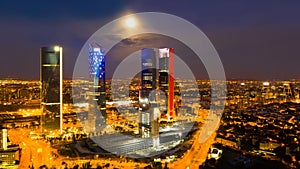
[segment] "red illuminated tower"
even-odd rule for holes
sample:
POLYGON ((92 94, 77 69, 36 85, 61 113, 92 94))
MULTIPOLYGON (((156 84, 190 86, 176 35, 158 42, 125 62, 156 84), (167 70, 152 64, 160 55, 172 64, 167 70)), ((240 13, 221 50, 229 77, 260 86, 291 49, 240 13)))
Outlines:
POLYGON ((159 89, 164 92, 167 98, 167 102, 166 104, 165 111, 167 114, 168 120, 173 119, 174 113, 174 77, 173 79, 174 73, 174 49, 170 48, 160 48, 159 51, 159 89))

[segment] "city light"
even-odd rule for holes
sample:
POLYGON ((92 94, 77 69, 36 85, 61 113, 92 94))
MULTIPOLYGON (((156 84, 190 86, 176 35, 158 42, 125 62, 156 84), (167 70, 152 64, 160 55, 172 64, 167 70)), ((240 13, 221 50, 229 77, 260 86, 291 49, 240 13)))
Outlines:
MULTIPOLYGON (((215 143, 227 146, 236 151, 243 150, 243 141, 240 143, 231 140, 227 133, 234 134, 238 134, 242 131, 235 129, 242 120, 244 124, 248 126, 242 132, 250 133, 256 138, 262 139, 259 145, 261 149, 254 148, 246 153, 256 153, 263 158, 270 158, 277 159, 276 154, 272 150, 281 145, 299 144, 299 130, 291 133, 291 139, 283 143, 274 130, 281 131, 291 131, 298 128, 297 120, 299 119, 299 115, 293 112, 297 112, 299 99, 296 95, 298 92, 294 86, 299 87, 300 83, 289 85, 293 82, 277 81, 272 81, 272 92, 264 89, 270 88, 262 85, 271 85, 270 82, 266 83, 259 81, 228 81, 228 97, 227 104, 229 105, 223 117, 229 121, 220 122, 220 129, 216 131, 208 131, 213 135, 206 144, 202 144, 197 141, 202 128, 197 129, 195 134, 191 135, 191 141, 184 141, 187 139, 186 134, 189 130, 190 113, 186 110, 173 121, 168 121, 167 118, 163 119, 159 119, 159 123, 153 123, 153 119, 159 118, 161 110, 155 107, 155 103, 152 101, 149 111, 153 114, 146 112, 141 114, 143 122, 146 125, 139 128, 139 122, 132 119, 139 119, 139 114, 135 112, 138 108, 146 108, 152 99, 145 97, 136 97, 136 100, 107 102, 106 105, 112 108, 124 105, 140 103, 134 111, 124 112, 129 119, 124 119, 116 111, 109 115, 109 126, 105 131, 108 135, 112 135, 111 139, 104 140, 101 144, 112 147, 116 150, 121 147, 113 147, 112 141, 116 138, 122 140, 119 145, 124 146, 126 143, 128 153, 132 153, 136 152, 143 153, 166 151, 181 144, 187 144, 193 147, 185 150, 185 154, 173 161, 171 156, 165 157, 161 157, 160 161, 166 163, 172 167, 183 168, 182 166, 190 164, 188 160, 193 161, 198 166, 208 158, 222 158, 227 150, 219 148, 213 148, 215 143), (144 130, 145 134, 143 138, 130 138, 123 134, 116 135, 115 128, 120 128, 121 132, 133 133, 135 136, 139 135, 140 130, 144 130), (243 116, 237 113, 235 106, 245 106, 243 116), (147 137, 153 137, 149 145, 139 141, 147 137), (155 137, 153 132, 156 124, 159 125, 159 137, 155 137), (249 96, 245 95, 244 91, 257 91, 257 94, 249 96), (273 123, 273 130, 263 130, 263 128, 273 123), (253 133, 254 128, 258 128, 265 133, 253 133), (282 95, 289 91, 283 89, 293 90, 288 96, 282 95), (266 119, 265 123, 259 123, 257 119, 266 119), (253 121, 244 120, 249 117, 253 118, 253 121), (266 99, 266 94, 262 95, 261 93, 268 93, 268 99, 266 99), (240 99, 247 96, 247 101, 242 99, 240 99), (146 147, 154 146, 151 150, 146 147), (266 105, 259 105, 256 103, 262 103, 266 105), (218 134, 224 137, 215 136, 218 134), (243 83, 248 84, 243 87, 243 83), (278 112, 274 112, 277 108, 278 112), (268 137, 264 137, 267 133, 268 137)), ((10 150, 11 142, 19 145, 22 149, 22 158, 25 159, 21 164, 27 166, 33 163, 36 167, 43 164, 52 165, 61 165, 62 158, 70 165, 70 160, 62 154, 58 153, 54 156, 49 155, 50 152, 57 152, 57 148, 49 146, 48 139, 55 139, 56 132, 45 129, 46 135, 40 133, 38 129, 39 123, 38 117, 40 113, 40 108, 21 108, 14 112, 3 112, 2 118, 9 117, 8 121, 3 123, 7 128, 7 136, 11 140, 7 143, 7 150, 10 150), (13 126, 10 122, 11 118, 16 122, 13 126)), ((67 124, 72 123, 76 120, 85 125, 89 123, 82 123, 87 118, 81 115, 77 117, 66 111, 63 119, 64 129, 60 139, 67 144, 73 144, 74 138, 78 133, 85 135, 87 132, 85 128, 80 131, 81 124, 77 125, 67 124)), ((22 93, 23 89, 39 89, 39 85, 38 80, 36 83, 12 80, 9 83, 6 79, 5 88, 1 89, 9 95, 14 96, 15 91, 20 91, 18 96, 15 98, 10 97, 10 102, 23 97, 24 101, 34 97, 34 90, 30 95, 22 93)), ((88 103, 83 101, 82 103, 63 105, 71 112, 87 112, 88 103)), ((208 94, 203 96, 203 100, 209 98, 210 89, 208 81, 199 81, 199 86, 208 94)), ((202 123, 202 118, 207 116, 209 110, 201 109, 197 114, 204 116, 194 121, 202 123)), ((79 81, 66 81, 64 82, 66 89, 70 85, 79 83, 79 81)), ((140 87, 130 87, 131 92, 141 90, 140 87)), ((92 142, 87 146, 102 147, 92 142)), ((179 82, 184 86, 188 84, 184 80, 179 82)), ((238 136, 242 138, 247 138, 247 134, 238 136)), ((119 158, 113 158, 110 162, 119 160, 119 158)), ((97 161, 92 159, 91 163, 95 165, 97 161)), ((9 102, 6 100, 2 99, 2 104, 9 102)), ((97 157, 98 160, 108 160, 104 158, 97 157)), ((246 158, 239 158, 238 160, 249 160, 246 158)), ((32 102, 28 105, 39 103, 37 102, 32 102)), ((4 141, 2 146, 6 147, 6 143, 4 141)), ((133 162, 132 165, 141 164, 133 162)), ((122 165, 130 165, 127 163, 122 163, 122 165)), ((96 126, 91 126, 94 131, 96 126)), ((79 139, 88 137, 80 136, 79 139)), ((175 157, 180 154, 174 153, 175 157)), ((77 150, 87 147, 83 146, 77 150)), ((85 83, 85 81, 80 81, 80 83, 85 83)), ((124 87, 120 84, 120 89, 124 87)), ((84 91, 88 92, 84 86, 84 91)), ((82 93, 82 97, 87 93, 82 93)), ((159 161, 157 157, 154 161, 159 161)), ((9 163, 3 162, 2 165, 9 163)), ((37 96, 34 100, 38 100, 37 96)), ((247 146, 254 146, 250 144, 247 146)), ((6 137, 5 133, 2 134, 6 137)))
POLYGON ((269 86, 270 83, 268 82, 263 82, 264 87, 265 86, 269 86))
MULTIPOLYGON (((296 70, 291 67, 297 65, 293 50, 280 51, 273 43, 273 34, 285 40, 289 39, 280 34, 275 24, 268 27, 267 36, 254 36, 253 50, 233 45, 243 43, 244 38, 222 38, 223 33, 228 33, 226 21, 241 20, 227 15, 220 28, 217 24, 212 24, 212 30, 222 37, 216 37, 215 41, 220 41, 216 52, 212 44, 203 43, 209 39, 201 31, 197 33, 189 29, 190 22, 179 18, 178 22, 188 25, 173 24, 176 18, 165 19, 154 12, 147 12, 137 15, 128 15, 103 26, 86 41, 79 54, 84 58, 76 59, 75 66, 70 65, 70 59, 78 49, 78 37, 69 40, 67 29, 56 29, 54 34, 52 29, 44 29, 36 34, 30 34, 13 39, 8 32, 23 27, 18 23, 12 23, 10 18, 5 19, 9 24, 2 23, 8 36, 4 36, 3 56, 12 56, 15 64, 7 65, 9 57, 3 59, 4 67, 20 68, 13 74, 23 78, 29 73, 36 80, 20 80, 2 71, 0 82, 0 168, 162 168, 175 169, 266 168, 300 168, 300 81, 297 72, 285 75, 286 71, 296 70), (30 43, 36 39, 44 43, 53 43, 57 45, 34 48, 29 45, 16 45, 21 42, 30 43), (229 63, 228 69, 236 67, 229 71, 226 78, 221 61, 213 62, 218 52, 222 53, 224 62, 229 63), (33 65, 29 65, 24 69, 23 58, 14 58, 18 56, 25 57, 28 62, 40 67, 40 75, 35 77, 33 65), (178 64, 183 61, 191 69, 192 79, 185 75, 185 68, 178 64), (126 69, 118 69, 127 59, 131 54, 137 62, 126 62, 126 69), (295 65, 289 65, 290 69, 279 62, 293 59, 295 65), (132 74, 130 78, 116 74, 119 71, 132 74), (196 56, 198 52, 203 65, 197 65, 196 56), (11 48, 18 48, 19 54, 11 53, 11 48), (272 75, 273 71, 279 72, 275 79, 272 75), (64 52, 71 57, 63 59, 64 52), (70 67, 74 67, 73 76, 70 71, 70 67), (64 80, 64 70, 68 70, 67 74, 64 80), (29 56, 36 53, 32 61, 29 56), (57 42, 50 41, 57 38, 57 42), (65 48, 59 43, 64 43, 65 48)), ((74 11, 81 12, 102 11, 101 16, 94 16, 104 22, 111 18, 131 11, 141 11, 149 8, 149 4, 144 8, 136 3, 137 9, 131 9, 130 5, 116 7, 125 10, 116 13, 115 6, 106 5, 103 13, 102 3, 74 11)), ((54 19, 57 15, 51 17, 51 12, 61 14, 72 28, 71 34, 82 33, 86 27, 90 28, 89 17, 83 17, 88 21, 72 24, 67 21, 68 17, 61 9, 53 8, 44 22, 59 28, 64 25, 54 19)), ((196 11, 203 11, 200 5, 190 3, 194 8, 189 6, 186 18, 194 18, 200 16, 196 11)), ((168 3, 168 10, 176 15, 177 5, 168 3)), ((237 37, 250 31, 237 31, 236 36, 231 29, 229 37, 237 37)), ((224 10, 203 9, 207 12, 221 14, 224 10)), ((260 14, 271 13, 275 17, 280 15, 262 8, 260 14)), ((257 28, 257 24, 250 24, 252 30, 265 31, 257 28)), ((295 13, 281 10, 280 16, 295 13)), ((256 15, 252 18, 247 16, 248 21, 255 22, 256 15)), ((40 11, 45 11, 47 6, 56 7, 48 3, 40 11)), ((199 22, 191 27, 199 28, 199 22)), ((31 17, 21 10, 20 15, 25 15, 31 17)), ((35 23, 33 18, 26 23, 35 23)), ((36 29, 36 23, 30 26, 36 29)), ((277 22, 268 15, 267 18, 277 22)), ((295 46, 289 43, 286 47, 295 46)), ((284 26, 281 21, 277 25, 284 26)))
POLYGON ((60 51, 60 47, 58 46, 54 46, 54 50, 55 52, 59 52, 60 51))
POLYGON ((99 45, 97 46, 89 45, 89 72, 92 78, 93 77, 97 77, 101 79, 104 77, 105 71, 105 63, 104 52, 103 47, 102 49, 99 45))

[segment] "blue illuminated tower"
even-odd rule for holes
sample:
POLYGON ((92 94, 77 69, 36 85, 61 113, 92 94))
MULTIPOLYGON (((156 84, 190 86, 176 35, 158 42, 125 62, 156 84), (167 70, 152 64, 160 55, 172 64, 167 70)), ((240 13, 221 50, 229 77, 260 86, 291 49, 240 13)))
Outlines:
POLYGON ((106 97, 105 76, 105 58, 104 54, 105 52, 103 48, 98 44, 96 43, 92 43, 94 44, 89 44, 89 72, 91 80, 90 90, 89 95, 89 116, 90 114, 92 119, 88 121, 92 121, 91 120, 95 121, 95 124, 91 124, 89 125, 94 125, 95 129, 93 130, 98 131, 105 127, 106 111, 106 97))

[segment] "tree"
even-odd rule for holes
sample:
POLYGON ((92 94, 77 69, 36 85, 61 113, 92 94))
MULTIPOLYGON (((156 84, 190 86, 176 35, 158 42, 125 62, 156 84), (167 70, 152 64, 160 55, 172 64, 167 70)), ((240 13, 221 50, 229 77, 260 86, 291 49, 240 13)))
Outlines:
POLYGON ((16 126, 16 123, 12 123, 11 126, 13 128, 17 127, 16 126))
POLYGON ((82 168, 85 169, 90 169, 91 167, 91 166, 90 162, 89 162, 82 164, 82 168))
POLYGON ((283 159, 286 163, 291 164, 292 162, 292 157, 288 155, 284 155, 283 158, 283 159))
POLYGON ((79 165, 78 164, 74 166, 73 169, 79 169, 79 165))
POLYGON ((274 153, 276 153, 276 156, 281 159, 284 157, 286 150, 284 146, 280 146, 274 149, 274 153))

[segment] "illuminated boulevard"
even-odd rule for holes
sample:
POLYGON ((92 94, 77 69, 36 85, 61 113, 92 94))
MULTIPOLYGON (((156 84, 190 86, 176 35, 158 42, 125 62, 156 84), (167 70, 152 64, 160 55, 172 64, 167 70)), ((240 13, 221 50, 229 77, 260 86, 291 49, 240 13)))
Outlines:
MULTIPOLYGON (((202 131, 202 125, 201 128, 197 130, 192 139, 190 140, 193 140, 193 144, 191 148, 188 150, 184 156, 176 161, 173 162, 168 165, 169 168, 174 169, 181 168, 186 169, 184 168, 194 169, 198 169, 201 164, 206 161, 207 153, 209 149, 214 142, 214 141, 216 134, 215 132, 203 143, 200 142, 200 135, 202 131)), ((207 111, 203 110, 198 113, 203 115, 202 116, 198 116, 197 121, 198 122, 203 122, 203 119, 206 119, 207 115, 207 111)))
MULTIPOLYGON (((64 157, 60 156, 56 149, 52 148, 49 143, 47 143, 42 139, 31 139, 30 134, 31 129, 19 128, 9 130, 9 137, 12 142, 19 144, 22 149, 22 157, 20 163, 20 168, 25 168, 32 165, 36 167, 44 165, 57 167, 62 166, 62 162, 66 163, 68 167, 72 167, 79 163, 80 167, 83 163, 90 162, 92 167, 96 167, 100 165, 110 164, 110 168, 118 167, 119 168, 125 168, 144 167, 148 165, 140 162, 133 162, 133 160, 126 160, 122 158, 118 159, 103 158, 91 159, 81 160, 83 159, 64 157)), ((201 127, 194 133, 192 139, 189 140, 189 142, 193 142, 192 147, 185 153, 183 157, 179 158, 175 161, 169 163, 168 167, 173 169, 182 168, 186 168, 195 169, 199 167, 206 159, 208 150, 213 142, 214 144, 215 133, 210 136, 204 143, 200 143, 199 138, 202 128, 201 127)), ((197 118, 197 122, 203 122, 204 117, 207 111, 202 110, 202 116, 197 118)))
MULTIPOLYGON (((117 159, 111 160, 107 159, 89 160, 81 160, 68 158, 58 157, 53 157, 53 154, 58 154, 56 150, 50 147, 50 144, 45 142, 44 140, 32 140, 29 136, 30 129, 13 129, 15 130, 10 130, 9 135, 11 140, 16 143, 20 144, 22 148, 22 156, 20 164, 20 168, 24 168, 30 166, 28 165, 40 166, 44 164, 48 166, 61 166, 62 161, 64 161, 71 166, 75 164, 82 164, 90 161, 92 166, 95 167, 99 164, 103 164, 108 163, 112 166, 124 168, 129 168, 137 166, 141 167, 146 166, 146 164, 133 162, 124 162, 120 163, 121 159, 117 159)), ((196 140, 199 140, 200 130, 198 130, 193 137, 194 142, 190 150, 188 150, 184 156, 176 161, 170 163, 168 167, 173 169, 180 168, 185 168, 189 167, 191 169, 196 168, 200 165, 206 160, 207 152, 211 145, 214 141, 215 134, 212 135, 205 143, 201 143, 196 140)))
POLYGON ((57 150, 52 148, 49 143, 47 143, 43 140, 34 140, 29 137, 30 129, 13 129, 9 131, 9 136, 11 141, 19 144, 22 149, 22 156, 19 168, 26 168, 30 165, 31 166, 38 167, 43 165, 57 167, 62 166, 62 162, 66 163, 68 167, 72 167, 77 164, 80 166, 85 163, 90 162, 93 168, 95 168, 100 165, 110 164, 110 168, 118 167, 119 168, 133 168, 137 166, 143 167, 147 165, 142 163, 128 162, 121 162, 123 158, 117 159, 105 159, 83 160, 75 158, 61 157, 60 156, 56 157, 52 156, 55 154, 58 155, 57 150))

